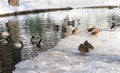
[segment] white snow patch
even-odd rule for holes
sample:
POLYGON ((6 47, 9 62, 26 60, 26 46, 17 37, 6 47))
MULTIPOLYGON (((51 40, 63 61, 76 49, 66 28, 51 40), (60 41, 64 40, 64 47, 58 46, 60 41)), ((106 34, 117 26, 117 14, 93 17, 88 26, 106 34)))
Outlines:
MULTIPOLYGON (((80 33, 80 35, 79 36, 75 36, 73 35, 63 39, 58 43, 56 47, 53 48, 48 50, 48 51, 40 53, 38 56, 30 60, 25 61, 21 62, 20 63, 16 65, 16 70, 12 73, 102 73, 100 72, 107 73, 119 73, 120 71, 120 51, 120 45, 119 47, 120 39, 120 32, 118 31, 101 31, 98 37, 96 37, 89 35, 84 35, 84 33, 80 33), (80 53, 77 48, 79 44, 85 42, 83 41, 88 40, 93 46, 94 44, 95 49, 91 51, 89 52, 91 53, 87 53, 87 56, 81 56, 80 53)), ((87 34, 89 34, 88 32, 87 34)))

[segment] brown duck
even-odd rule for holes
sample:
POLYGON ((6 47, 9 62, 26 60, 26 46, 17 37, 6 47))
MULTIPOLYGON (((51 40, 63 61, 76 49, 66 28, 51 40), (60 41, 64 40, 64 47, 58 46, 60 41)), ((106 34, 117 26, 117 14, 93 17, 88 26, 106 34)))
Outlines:
POLYGON ((96 28, 94 25, 93 27, 88 29, 88 32, 93 32, 97 29, 96 28))
POLYGON ((81 53, 81 55, 86 55, 84 54, 89 52, 89 49, 94 49, 94 48, 87 40, 83 43, 85 44, 80 44, 78 47, 78 49, 81 53))

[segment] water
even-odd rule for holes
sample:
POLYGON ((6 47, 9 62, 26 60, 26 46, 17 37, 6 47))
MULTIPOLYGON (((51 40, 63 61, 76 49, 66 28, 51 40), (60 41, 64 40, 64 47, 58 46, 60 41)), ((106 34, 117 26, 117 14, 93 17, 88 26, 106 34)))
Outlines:
MULTIPOLYGON (((4 39, 8 41, 8 42, 9 43, 5 44, 0 43, 0 62, 1 62, 0 66, 2 67, 1 70, 2 68, 2 73, 7 73, 11 72, 14 68, 14 65, 21 61, 22 60, 27 60, 32 58, 36 56, 41 52, 43 52, 47 51, 47 49, 53 48, 61 38, 61 34, 60 29, 58 30, 54 30, 54 26, 57 24, 50 18, 44 18, 41 16, 38 17, 34 16, 35 17, 30 16, 29 18, 21 19, 19 17, 18 15, 18 17, 14 17, 2 18, 5 20, 0 20, 0 32, 7 31, 10 33, 10 36, 4 39), (30 40, 33 35, 41 38, 43 43, 43 44, 41 48, 36 47, 36 45, 31 44, 30 40), (19 42, 17 41, 22 41, 24 45, 23 48, 16 48, 14 45, 15 42, 19 42), (6 23, 11 24, 8 26, 6 26, 6 23), (7 64, 8 63, 10 64, 7 64), (7 71, 9 72, 6 72, 7 71)), ((22 17, 24 17, 23 15, 22 17)), ((2 39, 1 37, 0 39, 2 39)))
MULTIPOLYGON (((64 37, 71 35, 71 33, 74 28, 78 28, 80 29, 80 33, 82 33, 86 32, 89 27, 95 26, 99 28, 100 29, 104 29, 109 28, 109 24, 108 19, 109 21, 109 16, 114 14, 115 15, 119 15, 119 9, 114 9, 110 10, 104 9, 82 9, 84 10, 78 9, 73 9, 75 10, 67 11, 61 11, 44 13, 36 14, 32 14, 20 16, 16 16, 10 17, 0 18, 0 31, 8 31, 8 29, 5 24, 8 23, 15 24, 11 26, 9 32, 10 32, 10 36, 9 38, 11 39, 7 45, 0 45, 0 60, 6 60, 3 62, 8 62, 9 68, 7 68, 5 66, 3 67, 7 69, 4 71, 8 71, 7 73, 11 72, 8 70, 13 69, 12 67, 16 64, 22 60, 25 60, 30 59, 36 56, 41 52, 44 52, 51 48, 55 47, 57 43, 58 42, 64 37), (41 48, 37 48, 36 46, 31 44, 30 39, 33 35, 41 38, 43 43, 43 45, 41 48), (19 49, 17 49, 13 46, 15 42, 19 42, 17 41, 22 41, 24 45, 23 48, 19 49), (75 25, 74 27, 65 25, 63 24, 67 24, 66 20, 70 20, 70 21, 74 20, 75 21, 75 25), (62 30, 62 25, 66 27, 67 31, 67 32, 62 33, 61 28, 62 30), (56 30, 55 27, 57 24, 59 27, 60 28, 56 30), (8 57, 12 60, 10 61, 9 59, 8 61, 8 57), (7 53, 3 53, 3 51, 5 52, 7 53), (6 58, 3 56, 7 56, 6 58), (10 53, 12 52, 13 54, 10 53)), ((4 63, 3 63, 2 64, 6 64, 4 63)))

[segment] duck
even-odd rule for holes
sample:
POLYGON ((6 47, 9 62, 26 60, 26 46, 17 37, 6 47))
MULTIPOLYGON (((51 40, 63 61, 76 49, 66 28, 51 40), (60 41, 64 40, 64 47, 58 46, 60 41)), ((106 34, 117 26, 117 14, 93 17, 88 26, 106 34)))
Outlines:
POLYGON ((75 28, 72 32, 73 36, 74 35, 80 34, 78 33, 80 32, 78 28, 75 28))
POLYGON ((84 44, 80 44, 78 47, 78 49, 81 53, 81 55, 85 55, 86 52, 89 52, 89 49, 85 47, 85 45, 84 44))
POLYGON ((38 37, 32 36, 30 40, 31 44, 37 44, 38 43, 40 38, 38 37))
POLYGON ((36 47, 41 48, 42 45, 43 47, 43 43, 42 40, 38 37, 32 36, 30 40, 32 42, 30 43, 36 46, 36 47))
POLYGON ((0 44, 5 45, 9 44, 7 43, 9 42, 5 39, 4 38, 0 39, 0 44))
POLYGON ((36 47, 41 48, 41 46, 43 46, 42 40, 40 38, 39 41, 36 45, 36 47))
POLYGON ((101 31, 99 29, 95 29, 97 30, 91 33, 91 34, 97 37, 99 32, 101 31))
POLYGON ((53 28, 54 31, 59 31, 59 25, 54 25, 53 28))
POLYGON ((115 23, 111 23, 114 24, 109 28, 112 29, 115 27, 115 23))
POLYGON ((78 47, 78 49, 81 53, 81 55, 85 55, 85 53, 89 53, 89 49, 92 49, 93 51, 94 47, 94 46, 86 40, 82 45, 81 43, 78 47))
POLYGON ((10 35, 9 32, 5 31, 4 31, 0 33, 1 38, 5 38, 4 39, 8 37, 10 35))
POLYGON ((14 47, 17 49, 19 49, 23 48, 24 45, 22 41, 18 41, 14 43, 14 47))
POLYGON ((94 25, 93 27, 88 29, 88 32, 93 32, 97 29, 96 28, 94 25))

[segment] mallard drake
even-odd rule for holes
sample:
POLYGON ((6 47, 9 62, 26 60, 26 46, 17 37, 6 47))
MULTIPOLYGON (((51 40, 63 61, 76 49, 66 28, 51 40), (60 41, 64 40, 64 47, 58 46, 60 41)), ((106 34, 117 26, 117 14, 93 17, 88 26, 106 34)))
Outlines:
POLYGON ((93 32, 97 29, 96 28, 94 25, 93 27, 88 29, 88 32, 93 32))
POLYGON ((38 37, 32 36, 30 40, 31 43, 33 44, 37 44, 38 43, 40 38, 38 37))
POLYGON ((38 37, 32 36, 30 40, 33 45, 36 45, 36 47, 40 48, 43 44, 41 39, 38 37))
POLYGON ((115 27, 115 23, 112 23, 112 26, 109 28, 112 29, 115 27))
POLYGON ((54 25, 53 28, 54 31, 59 31, 59 25, 54 25))
POLYGON ((22 41, 19 41, 14 43, 14 47, 17 49, 23 48, 24 44, 23 45, 22 41))
POLYGON ((43 44, 41 38, 38 43, 37 42, 36 47, 41 48, 41 47, 43 44))

